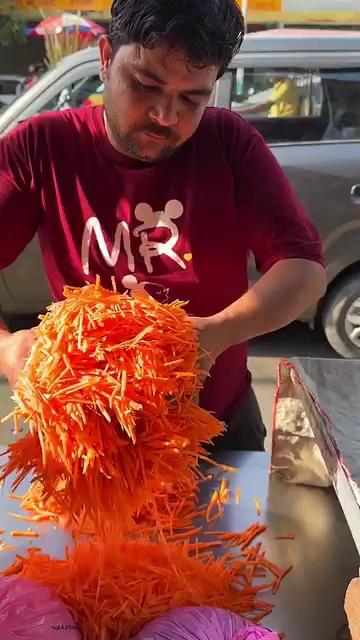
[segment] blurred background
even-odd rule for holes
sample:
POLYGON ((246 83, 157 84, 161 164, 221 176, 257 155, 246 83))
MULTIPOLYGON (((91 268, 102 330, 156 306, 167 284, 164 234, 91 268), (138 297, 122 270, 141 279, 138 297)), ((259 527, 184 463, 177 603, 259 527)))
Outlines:
MULTIPOLYGON (((26 74, 29 64, 42 62, 45 53, 43 40, 26 36, 26 29, 33 29, 44 16, 52 16, 67 12, 75 13, 80 12, 82 16, 95 21, 106 28, 108 23, 110 2, 106 0, 40 0, 0 0, 0 74, 26 74)), ((358 0, 289 0, 238 0, 247 18, 248 33, 267 29, 300 27, 322 29, 360 29, 360 5, 358 0)))

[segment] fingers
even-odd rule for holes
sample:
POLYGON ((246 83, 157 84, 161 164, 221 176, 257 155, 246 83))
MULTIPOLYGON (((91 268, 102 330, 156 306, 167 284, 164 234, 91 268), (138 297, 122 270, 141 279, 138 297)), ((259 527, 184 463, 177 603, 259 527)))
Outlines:
POLYGON ((9 337, 5 356, 2 363, 3 372, 7 378, 11 387, 15 387, 20 373, 24 368, 36 338, 36 334, 35 330, 22 330, 10 335, 9 337))
POLYGON ((359 640, 360 636, 360 580, 358 577, 357 579, 352 580, 348 588, 345 599, 345 609, 348 619, 350 629, 353 640, 359 640))

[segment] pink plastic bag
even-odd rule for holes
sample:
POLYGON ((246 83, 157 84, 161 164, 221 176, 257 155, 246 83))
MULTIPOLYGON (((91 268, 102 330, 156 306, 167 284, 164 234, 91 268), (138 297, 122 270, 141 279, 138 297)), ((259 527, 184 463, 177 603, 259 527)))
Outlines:
POLYGON ((242 618, 228 611, 210 607, 184 607, 173 610, 157 618, 143 627, 133 640, 261 640, 279 640, 278 634, 251 624, 242 618))
POLYGON ((279 640, 279 635, 276 633, 260 627, 251 625, 251 626, 241 631, 234 636, 233 636, 232 640, 279 640))
POLYGON ((81 635, 72 617, 62 602, 52 592, 49 588, 23 578, 13 577, 0 577, 0 634, 1 640, 14 640, 19 637, 23 640, 81 640, 81 635))

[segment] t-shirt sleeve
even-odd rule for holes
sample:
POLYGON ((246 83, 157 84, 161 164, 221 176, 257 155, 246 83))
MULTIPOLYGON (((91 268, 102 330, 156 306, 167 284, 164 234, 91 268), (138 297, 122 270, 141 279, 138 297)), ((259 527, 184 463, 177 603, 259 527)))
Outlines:
POLYGON ((34 171, 33 150, 33 135, 29 122, 20 126, 10 134, 0 139, 0 270, 12 263, 23 250, 33 237, 39 227, 41 207, 39 191, 34 171))
POLYGON ((289 182, 274 156, 260 135, 247 123, 239 119, 246 135, 238 135, 238 143, 232 149, 232 161, 235 185, 235 191, 242 228, 247 237, 247 245, 254 255, 258 270, 264 274, 278 261, 291 258, 300 258, 324 264, 322 245, 320 236, 291 187, 289 182))

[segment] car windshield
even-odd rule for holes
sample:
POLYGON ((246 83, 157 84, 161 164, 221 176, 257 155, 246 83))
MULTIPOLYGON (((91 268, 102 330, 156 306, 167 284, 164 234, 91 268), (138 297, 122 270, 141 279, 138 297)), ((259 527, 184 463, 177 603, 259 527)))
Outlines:
MULTIPOLYGON (((4 104, 1 100, 1 94, 0 97, 0 114, 3 114, 6 109, 11 105, 12 106, 28 92, 34 85, 27 87, 23 84, 18 94, 14 95, 14 99, 10 102, 6 104, 4 104)), ((39 77, 38 83, 40 81, 42 82, 44 78, 45 78, 54 70, 50 69, 46 71, 39 77)))

